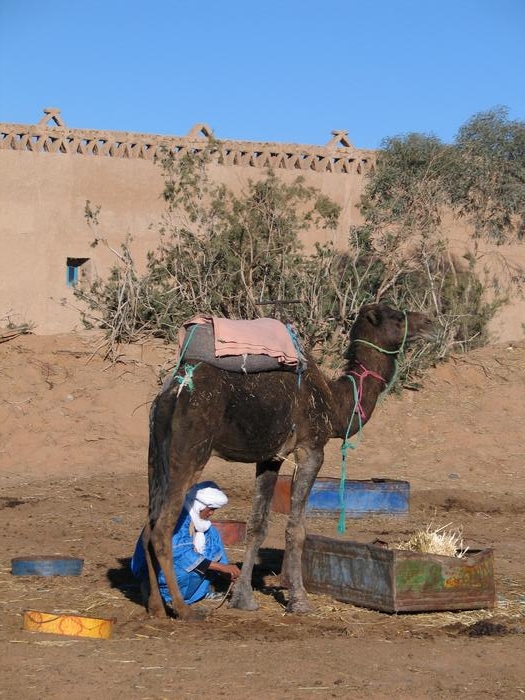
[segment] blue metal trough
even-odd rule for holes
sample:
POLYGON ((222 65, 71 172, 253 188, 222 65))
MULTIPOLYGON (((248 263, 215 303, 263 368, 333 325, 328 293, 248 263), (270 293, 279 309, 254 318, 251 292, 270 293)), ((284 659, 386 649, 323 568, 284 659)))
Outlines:
MULTIPOLYGON (((346 518, 357 518, 376 514, 402 515, 409 512, 409 495, 410 487, 409 482, 380 478, 366 480, 345 480, 344 493, 345 514, 346 518)), ((340 511, 340 480, 332 477, 321 477, 315 481, 308 499, 306 507, 306 516, 311 517, 338 516, 340 511)), ((272 506, 274 512, 289 513, 290 509, 292 482, 292 476, 280 476, 277 481, 272 506)))

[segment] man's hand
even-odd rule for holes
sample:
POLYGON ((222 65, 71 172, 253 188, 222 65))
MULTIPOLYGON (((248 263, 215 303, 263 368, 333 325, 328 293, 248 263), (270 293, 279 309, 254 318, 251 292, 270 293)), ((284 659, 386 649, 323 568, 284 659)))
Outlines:
POLYGON ((231 580, 236 580, 240 576, 241 570, 234 564, 224 564, 216 562, 211 562, 209 566, 209 570, 215 571, 220 574, 231 578, 231 580))

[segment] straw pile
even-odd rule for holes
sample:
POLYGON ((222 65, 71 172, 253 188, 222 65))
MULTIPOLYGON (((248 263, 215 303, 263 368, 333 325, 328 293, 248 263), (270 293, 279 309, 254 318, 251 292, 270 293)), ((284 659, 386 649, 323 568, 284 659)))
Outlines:
POLYGON ((431 524, 427 525, 426 529, 417 531, 411 535, 409 539, 395 544, 394 548, 402 550, 406 550, 423 553, 427 553, 462 558, 467 552, 469 548, 463 546, 462 531, 457 529, 445 530, 453 523, 448 524, 438 528, 434 528, 431 524))

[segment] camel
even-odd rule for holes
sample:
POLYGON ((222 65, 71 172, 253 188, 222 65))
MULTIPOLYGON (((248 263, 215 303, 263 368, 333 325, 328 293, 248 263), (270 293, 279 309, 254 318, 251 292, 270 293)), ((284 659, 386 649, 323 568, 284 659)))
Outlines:
MULTIPOLYGON (((150 616, 164 616, 168 613, 160 595, 156 579, 156 567, 162 567, 171 596, 173 613, 181 620, 197 617, 197 611, 183 602, 173 573, 171 537, 187 491, 197 480, 212 454, 230 461, 257 464, 252 511, 247 527, 246 548, 241 574, 234 585, 229 607, 250 610, 257 608, 252 589, 252 573, 258 551, 267 533, 268 519, 275 484, 283 460, 293 452, 296 466, 292 489, 290 513, 285 532, 285 553, 283 566, 289 582, 287 612, 306 613, 311 609, 302 579, 301 560, 305 533, 305 505, 312 486, 323 463, 325 444, 332 438, 349 439, 370 419, 379 397, 395 375, 397 355, 407 343, 417 338, 430 339, 433 335, 431 318, 419 312, 401 312, 382 303, 365 305, 361 308, 351 329, 343 374, 333 381, 324 375, 312 357, 307 354, 307 366, 299 381, 296 372, 278 371, 248 374, 225 371, 204 362, 194 363, 190 385, 181 387, 182 377, 164 387, 153 402, 150 414, 150 441, 148 461, 149 491, 149 514, 142 536, 149 570, 149 595, 147 606, 150 616)), ((184 361, 191 364, 191 353, 184 361)))

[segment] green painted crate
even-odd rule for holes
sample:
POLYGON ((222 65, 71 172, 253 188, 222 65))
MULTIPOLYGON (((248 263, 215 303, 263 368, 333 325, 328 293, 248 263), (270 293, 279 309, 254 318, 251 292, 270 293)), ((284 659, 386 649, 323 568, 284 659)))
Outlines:
POLYGON ((462 610, 495 607, 495 591, 492 549, 471 551, 461 558, 418 553, 314 535, 307 535, 303 552, 303 579, 306 590, 315 593, 327 594, 337 599, 360 606, 392 613, 399 612, 462 610))

